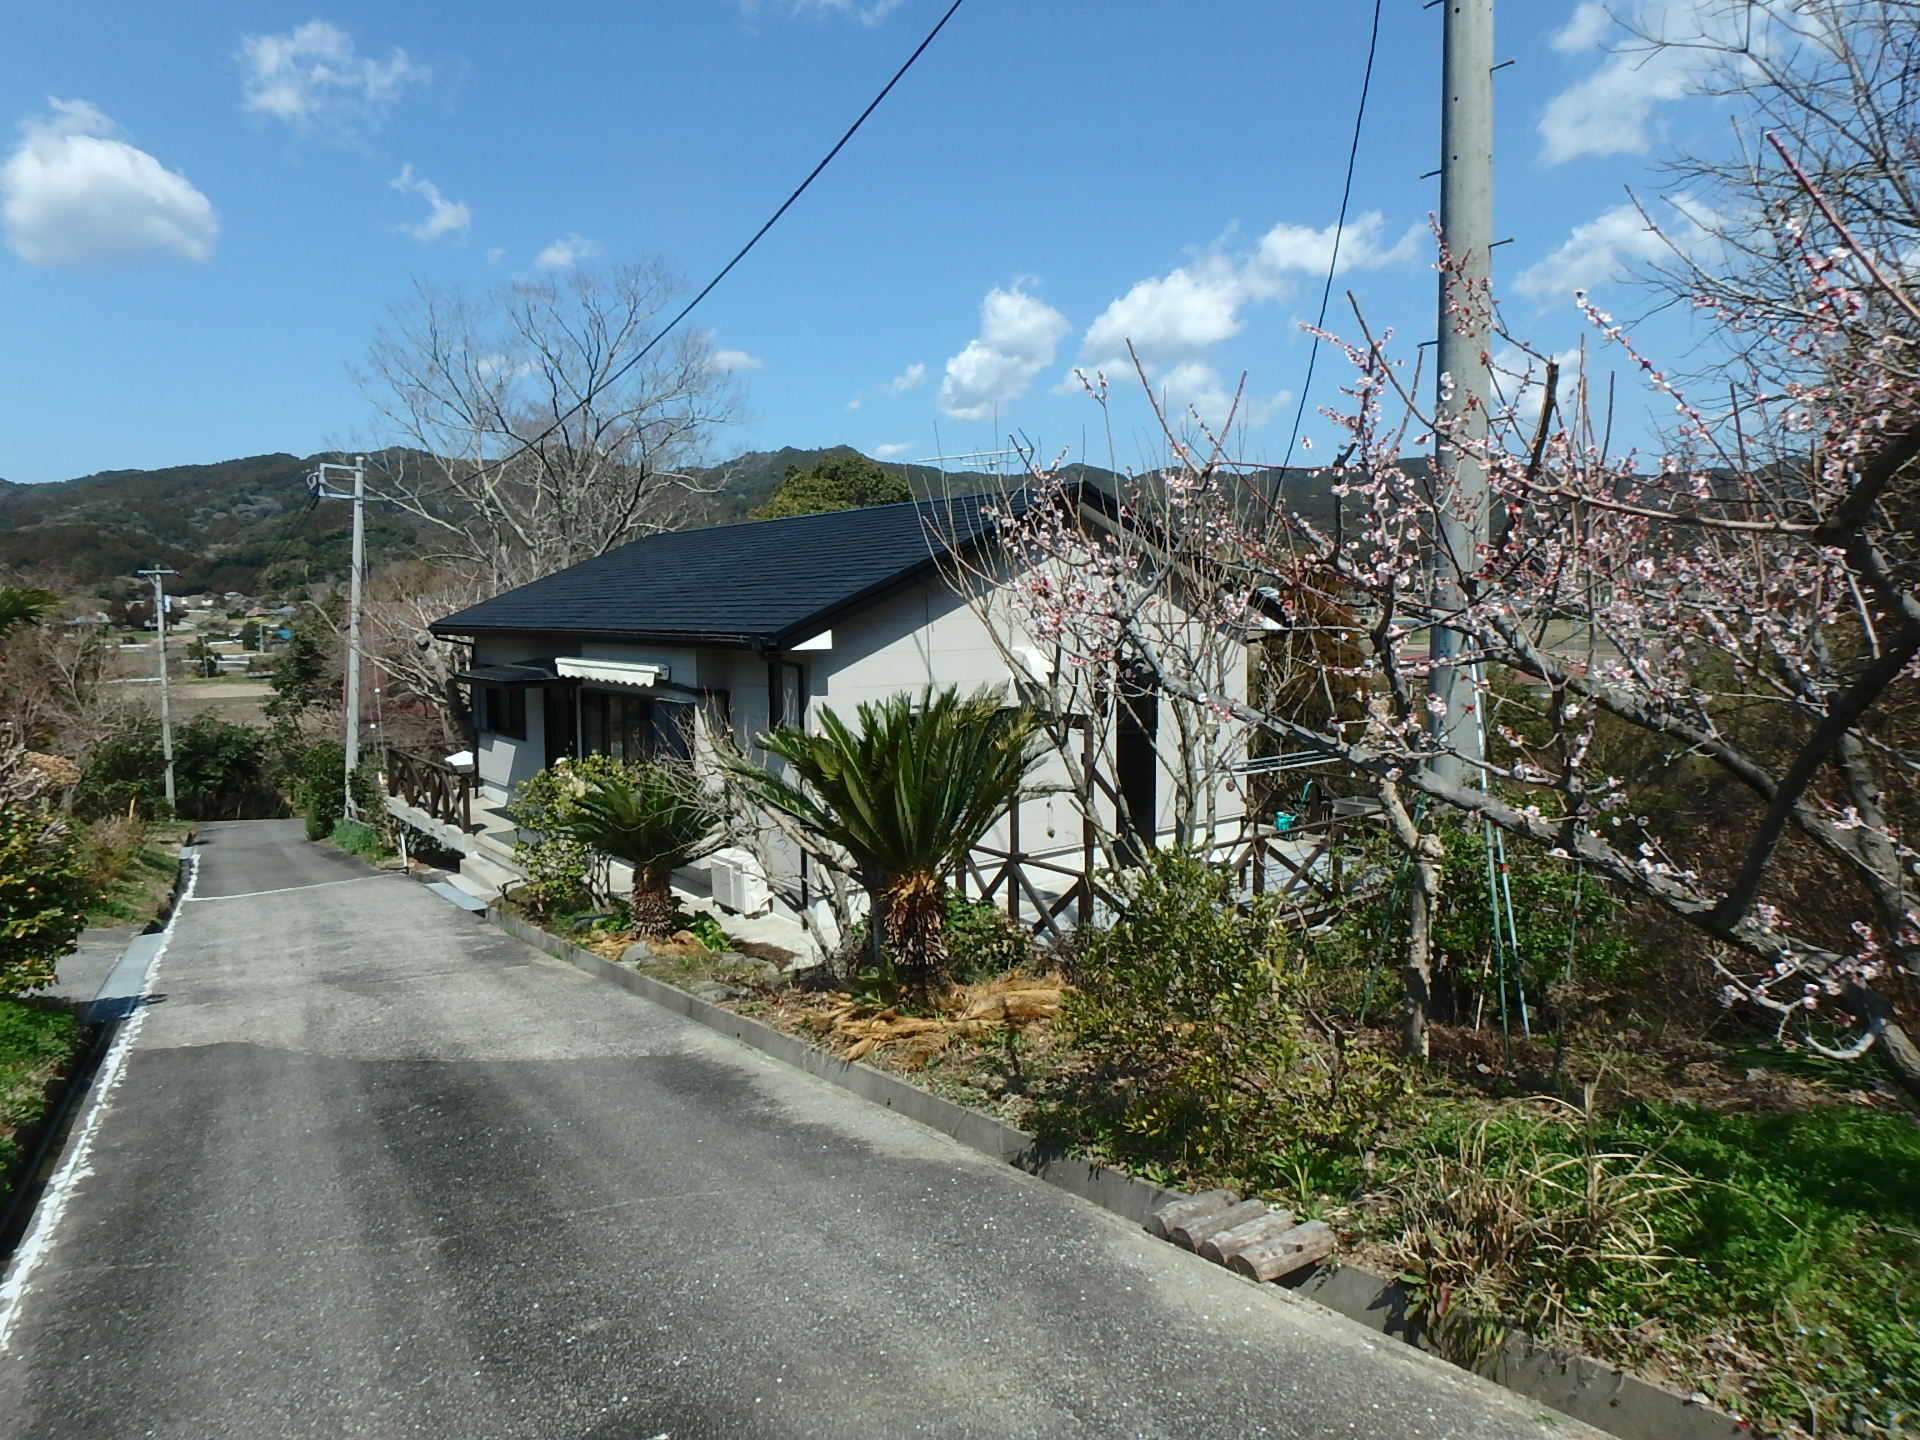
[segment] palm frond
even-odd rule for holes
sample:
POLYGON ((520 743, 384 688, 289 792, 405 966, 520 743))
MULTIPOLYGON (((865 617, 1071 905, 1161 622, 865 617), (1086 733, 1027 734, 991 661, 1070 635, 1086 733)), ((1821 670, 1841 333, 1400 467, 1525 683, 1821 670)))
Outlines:
POLYGON ((999 817, 1024 796, 1026 780, 1040 756, 1040 729, 1031 711, 1006 707, 1002 693, 987 688, 968 695, 951 686, 859 705, 854 730, 830 709, 822 711, 818 735, 781 727, 759 738, 762 748, 786 761, 799 784, 744 760, 732 763, 733 772, 759 802, 780 810, 849 852, 874 879, 922 875, 938 880, 950 873, 999 817))
POLYGON ((59 595, 44 589, 0 585, 0 636, 17 625, 37 623, 56 611, 60 604, 59 595))
POLYGON ((701 793, 696 781, 657 765, 644 765, 594 782, 577 801, 564 829, 567 836, 637 868, 660 873, 683 866, 719 847, 723 840, 720 810, 701 793))

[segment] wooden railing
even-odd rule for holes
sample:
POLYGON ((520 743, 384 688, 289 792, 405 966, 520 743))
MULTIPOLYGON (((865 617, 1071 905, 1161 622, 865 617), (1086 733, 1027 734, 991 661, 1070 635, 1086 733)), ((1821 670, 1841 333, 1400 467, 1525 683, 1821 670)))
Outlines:
POLYGON ((1023 852, 1020 841, 1020 807, 1016 805, 1008 813, 1007 850, 978 845, 970 852, 954 878, 961 895, 997 906, 1015 923, 1060 940, 1066 936, 1060 918, 1071 909, 1076 924, 1091 924, 1097 901, 1113 906, 1115 897, 1096 880, 1095 837, 1091 823, 1086 823, 1077 867, 1023 852), (1036 874, 1051 888, 1063 879, 1067 885, 1049 898, 1034 881, 1036 874), (1030 906, 1031 920, 1022 914, 1030 906))
MULTIPOLYGON (((1249 819, 1232 839, 1218 848, 1216 863, 1230 871, 1235 893, 1246 898, 1270 894, 1288 905, 1304 928, 1324 923, 1357 898, 1344 871, 1345 817, 1328 813, 1321 818, 1281 829, 1249 819)), ((996 905, 1014 922, 1052 938, 1065 938, 1065 916, 1081 926, 1092 922, 1097 904, 1117 909, 1116 896, 1096 878, 1100 860, 1090 833, 1077 856, 1070 852, 1042 858, 1021 850, 1018 810, 1009 811, 1007 849, 976 846, 955 874, 955 885, 965 897, 996 905)))
POLYGON ((387 751, 387 785, 389 793, 440 822, 457 826, 463 833, 472 831, 472 804, 474 776, 426 756, 389 747, 387 751))
POLYGON ((1353 898, 1344 885, 1342 843, 1345 825, 1336 817, 1279 829, 1249 822, 1229 845, 1223 863, 1233 874, 1236 894, 1252 897, 1271 895, 1290 905, 1304 928, 1324 923, 1353 898), (1295 853, 1305 845, 1305 854, 1295 853))

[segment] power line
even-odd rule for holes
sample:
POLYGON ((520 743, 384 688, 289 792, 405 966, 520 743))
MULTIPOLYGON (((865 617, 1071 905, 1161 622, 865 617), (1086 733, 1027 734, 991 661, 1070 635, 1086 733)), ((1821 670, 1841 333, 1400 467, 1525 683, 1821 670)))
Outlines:
POLYGON ((1281 470, 1290 465, 1308 401, 1320 343, 1320 332, 1324 327, 1350 202, 1363 123, 1366 111, 1377 50, 1383 0, 1374 0, 1369 40, 1340 203, 1330 256, 1311 341, 1308 363, 1281 470))
POLYGON ((590 403, 596 391, 613 385, 654 350, 735 268, 808 189, 848 143, 932 43, 965 0, 953 0, 947 10, 833 146, 734 256, 636 353, 534 437, 522 443, 514 453, 492 463, 491 468, 499 468, 547 440, 590 403))

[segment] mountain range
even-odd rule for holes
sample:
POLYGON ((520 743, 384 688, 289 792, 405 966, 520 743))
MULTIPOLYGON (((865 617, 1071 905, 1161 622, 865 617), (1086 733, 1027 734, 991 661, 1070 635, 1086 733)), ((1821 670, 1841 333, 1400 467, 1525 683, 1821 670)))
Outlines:
MULTIPOLYGON (((308 582, 344 579, 349 562, 351 507, 343 502, 312 501, 305 478, 317 463, 342 459, 328 452, 304 458, 280 452, 201 465, 103 472, 65 481, 26 485, 0 480, 0 569, 60 587, 108 595, 125 590, 139 569, 157 566, 177 571, 168 588, 182 594, 233 591, 254 595, 303 589, 308 582)), ((736 524, 768 499, 789 468, 852 451, 851 446, 752 452, 698 474, 714 488, 702 500, 704 524, 736 524)), ((370 567, 409 557, 419 549, 420 532, 410 517, 383 507, 369 506, 367 541, 370 567)), ((888 464, 919 498, 1003 488, 1005 479, 975 471, 943 472, 932 466, 888 464)), ((1332 510, 1324 484, 1304 484, 1305 470, 1285 476, 1291 506, 1323 520, 1332 510)), ((1111 487, 1118 477, 1097 467, 1069 466, 1067 473, 1111 487)))

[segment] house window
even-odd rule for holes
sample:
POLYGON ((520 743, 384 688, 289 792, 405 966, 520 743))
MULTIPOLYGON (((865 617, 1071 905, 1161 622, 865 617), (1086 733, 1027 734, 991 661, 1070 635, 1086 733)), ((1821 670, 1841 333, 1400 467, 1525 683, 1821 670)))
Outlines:
POLYGON ((523 741, 527 736, 526 716, 526 691, 521 687, 485 686, 482 693, 483 728, 494 733, 523 741))
POLYGON ((788 661, 776 661, 770 668, 770 724, 798 729, 804 727, 807 697, 805 668, 800 664, 788 661))
POLYGON ((665 761, 690 762, 693 756, 696 710, 692 704, 661 702, 654 705, 653 746, 652 758, 665 761))
POLYGON ((651 701, 643 698, 614 692, 587 690, 581 693, 580 704, 583 749, 588 753, 597 753, 621 760, 641 760, 648 756, 651 701))
POLYGON ((707 706, 709 723, 727 724, 730 709, 727 691, 700 691, 700 701, 659 699, 588 689, 579 694, 582 749, 624 761, 692 761, 695 753, 699 705, 707 706))

